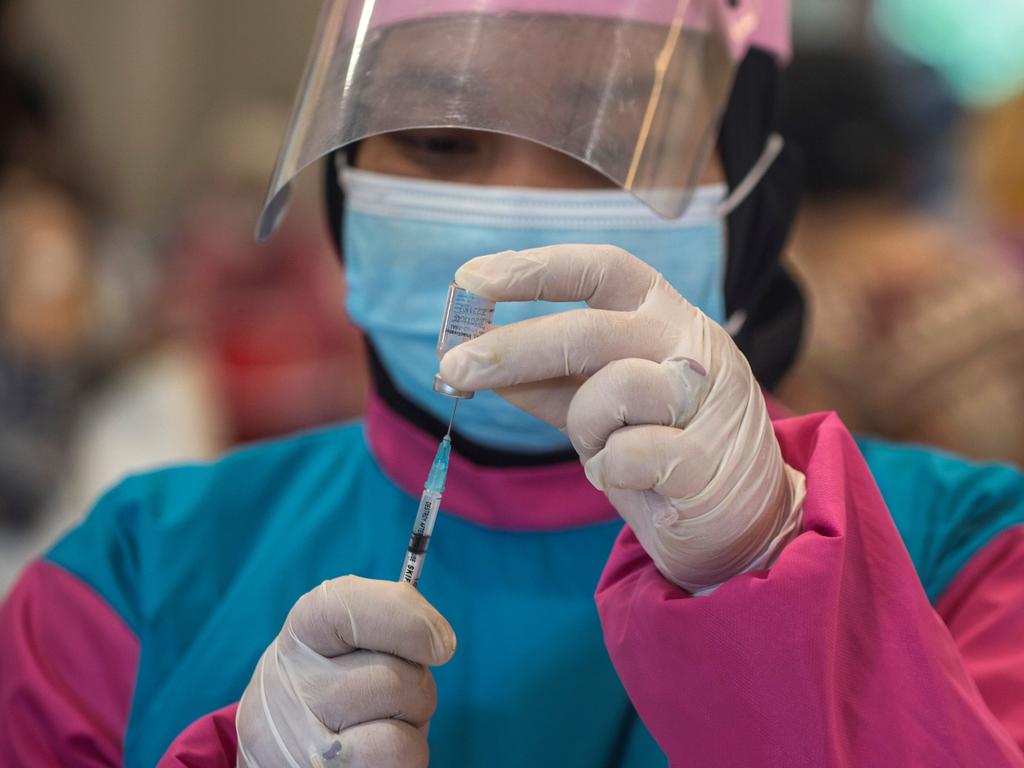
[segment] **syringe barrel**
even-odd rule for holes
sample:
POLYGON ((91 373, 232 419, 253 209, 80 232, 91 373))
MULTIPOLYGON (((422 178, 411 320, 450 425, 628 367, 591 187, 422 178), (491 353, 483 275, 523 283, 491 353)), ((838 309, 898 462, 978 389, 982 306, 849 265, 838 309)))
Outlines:
POLYGON ((422 493, 416 519, 413 528, 413 535, 419 534, 428 536, 432 535, 434 525, 442 497, 441 493, 425 489, 422 493))
POLYGON ((407 583, 414 587, 417 587, 421 573, 430 537, 418 536, 415 533, 410 543, 402 568, 400 581, 407 583), (414 549, 414 542, 419 539, 414 549))
MULTIPOLYGON (((450 286, 436 348, 436 352, 439 360, 451 349, 465 342, 478 337, 491 328, 496 302, 466 291, 453 281, 450 286)), ((433 387, 435 392, 451 397, 462 399, 471 398, 474 393, 461 391, 447 384, 438 374, 435 378, 433 387)))
POLYGON ((422 493, 419 508, 407 549, 407 553, 403 565, 400 580, 413 586, 417 586, 436 519, 442 496, 438 493, 426 490, 422 493))

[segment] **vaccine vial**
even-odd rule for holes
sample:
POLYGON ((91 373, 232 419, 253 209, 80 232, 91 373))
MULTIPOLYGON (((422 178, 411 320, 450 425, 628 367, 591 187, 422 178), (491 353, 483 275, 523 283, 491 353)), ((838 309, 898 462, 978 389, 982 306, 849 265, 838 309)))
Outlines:
MULTIPOLYGON (((451 282, 436 349, 437 356, 439 360, 451 349, 465 342, 478 337, 491 328, 495 306, 495 302, 472 293, 451 282)), ((435 377, 433 384, 434 391, 445 396, 460 399, 473 398, 474 392, 463 392, 447 384, 438 373, 435 377)))

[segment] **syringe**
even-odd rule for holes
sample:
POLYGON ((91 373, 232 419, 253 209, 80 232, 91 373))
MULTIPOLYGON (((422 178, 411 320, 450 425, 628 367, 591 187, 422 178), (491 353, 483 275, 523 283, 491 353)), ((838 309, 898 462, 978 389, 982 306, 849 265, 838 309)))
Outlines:
MULTIPOLYGON (((446 383, 438 372, 433 383, 433 391, 454 399, 447 431, 440 444, 424 487, 399 580, 416 587, 418 583, 444 489, 451 449, 451 432, 459 400, 473 398, 474 392, 458 390, 446 383)), ((466 291, 453 281, 450 285, 436 348, 437 358, 441 359, 447 351, 462 343, 476 338, 490 329, 496 302, 466 291)))
POLYGON ((455 399, 447 432, 440 443, 424 487, 402 569, 400 581, 417 587, 444 490, 451 449, 451 428, 459 401, 455 399))

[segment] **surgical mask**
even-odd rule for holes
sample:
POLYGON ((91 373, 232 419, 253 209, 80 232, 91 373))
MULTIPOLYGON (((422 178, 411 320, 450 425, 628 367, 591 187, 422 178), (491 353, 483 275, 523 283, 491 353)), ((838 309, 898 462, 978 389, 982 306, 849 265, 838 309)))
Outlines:
MULTIPOLYGON (((347 312, 371 340, 395 386, 404 396, 442 422, 447 421, 453 401, 432 391, 432 381, 438 369, 435 346, 449 285, 456 270, 473 256, 566 243, 614 244, 641 258, 664 276, 686 298, 719 323, 724 321, 725 233, 723 203, 727 189, 721 184, 699 187, 682 219, 663 220, 622 190, 555 190, 493 187, 411 179, 342 168, 341 181, 345 193, 344 252, 348 287, 347 312)), ((570 448, 569 439, 560 431, 508 403, 492 391, 483 391, 459 405, 456 431, 477 443, 506 450, 537 453, 570 448)), ((502 302, 497 305, 493 322, 503 325, 584 306, 576 303, 502 302)))

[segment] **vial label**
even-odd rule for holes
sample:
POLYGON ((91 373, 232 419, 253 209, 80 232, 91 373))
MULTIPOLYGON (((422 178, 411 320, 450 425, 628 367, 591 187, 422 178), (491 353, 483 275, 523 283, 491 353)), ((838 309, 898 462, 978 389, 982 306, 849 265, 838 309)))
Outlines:
POLYGON ((471 293, 452 283, 449 290, 449 294, 437 347, 438 357, 442 357, 447 351, 460 344, 480 336, 491 327, 495 306, 494 302, 471 293))

